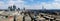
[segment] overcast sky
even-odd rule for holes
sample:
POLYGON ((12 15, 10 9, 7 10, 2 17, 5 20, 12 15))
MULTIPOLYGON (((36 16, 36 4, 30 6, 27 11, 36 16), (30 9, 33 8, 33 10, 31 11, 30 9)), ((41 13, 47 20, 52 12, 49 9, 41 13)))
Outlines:
POLYGON ((0 9, 6 9, 10 6, 14 5, 15 4, 17 8, 19 7, 20 8, 24 8, 25 7, 27 9, 42 9, 42 6, 44 6, 44 8, 49 9, 60 9, 60 0, 0 0, 0 9))

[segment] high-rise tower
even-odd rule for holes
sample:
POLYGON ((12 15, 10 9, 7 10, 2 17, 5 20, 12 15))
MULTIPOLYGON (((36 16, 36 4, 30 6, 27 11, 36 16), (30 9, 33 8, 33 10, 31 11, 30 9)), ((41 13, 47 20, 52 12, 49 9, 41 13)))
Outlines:
POLYGON ((13 11, 15 11, 16 10, 16 6, 14 4, 13 6, 13 11))
POLYGON ((42 10, 46 10, 46 8, 44 8, 43 4, 42 6, 42 10))

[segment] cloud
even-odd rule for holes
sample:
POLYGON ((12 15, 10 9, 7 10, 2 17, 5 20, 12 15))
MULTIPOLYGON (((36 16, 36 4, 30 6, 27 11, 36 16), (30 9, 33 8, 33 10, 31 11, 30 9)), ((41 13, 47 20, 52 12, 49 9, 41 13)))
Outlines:
POLYGON ((54 1, 58 1, 60 0, 56 0, 54 1))
MULTIPOLYGON (((31 5, 22 5, 27 9, 42 9, 42 6, 44 6, 44 8, 49 9, 60 9, 60 3, 56 1, 49 3, 43 2, 39 4, 40 3, 36 4, 38 3, 31 5)), ((19 7, 20 7, 20 6, 19 5, 19 7)))
POLYGON ((0 1, 0 9, 4 8, 2 9, 4 9, 14 4, 15 4, 17 8, 19 7, 20 8, 24 8, 25 7, 27 9, 42 9, 42 6, 44 6, 44 8, 49 9, 60 9, 60 0, 55 0, 52 2, 47 2, 49 3, 45 2, 40 2, 42 3, 38 2, 36 4, 36 1, 32 0, 28 0, 32 2, 32 4, 28 3, 25 2, 27 1, 21 0, 8 0, 5 4, 5 0, 4 2, 2 1, 0 1), (29 4, 30 5, 25 5, 27 4, 29 4), (34 4, 33 5, 33 3, 34 3, 34 4), (26 4, 25 4, 25 3, 26 3, 26 4))
POLYGON ((53 3, 53 5, 56 9, 60 9, 60 3, 53 3))
POLYGON ((0 1, 0 9, 5 9, 5 6, 8 6, 3 3, 5 2, 0 1))
POLYGON ((3 6, 4 2, 1 2, 0 0, 0 6, 3 6))
POLYGON ((7 3, 11 5, 15 4, 19 4, 19 5, 24 2, 22 0, 18 0, 14 1, 11 0, 7 3))
POLYGON ((56 2, 52 2, 54 3, 48 3, 50 4, 46 3, 40 4, 42 5, 47 9, 60 9, 60 3, 56 2))
POLYGON ((41 9, 41 5, 36 5, 28 6, 30 5, 25 5, 25 8, 28 9, 41 9))
POLYGON ((5 3, 4 1, 0 1, 0 9, 5 9, 9 7, 9 6, 13 6, 14 4, 18 7, 22 7, 24 1, 20 0, 15 0, 17 1, 13 0, 9 0, 5 3))

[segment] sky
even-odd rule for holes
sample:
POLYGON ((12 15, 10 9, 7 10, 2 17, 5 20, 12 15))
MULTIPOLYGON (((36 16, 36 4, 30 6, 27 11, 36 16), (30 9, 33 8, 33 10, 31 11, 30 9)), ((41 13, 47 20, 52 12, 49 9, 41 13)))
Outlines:
POLYGON ((42 9, 42 6, 47 9, 60 9, 60 0, 0 0, 0 9, 8 9, 9 5, 10 6, 16 5, 16 7, 22 9, 22 8, 31 9, 42 9))

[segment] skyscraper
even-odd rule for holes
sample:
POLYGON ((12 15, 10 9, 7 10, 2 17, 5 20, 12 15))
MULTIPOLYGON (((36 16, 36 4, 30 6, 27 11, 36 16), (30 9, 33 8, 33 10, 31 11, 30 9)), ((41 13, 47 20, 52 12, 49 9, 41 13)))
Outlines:
POLYGON ((16 6, 14 4, 13 6, 13 11, 15 11, 16 10, 16 6))
POLYGON ((9 11, 12 11, 12 6, 10 6, 8 7, 9 11))
POLYGON ((20 8, 19 8, 16 10, 20 11, 20 8))

